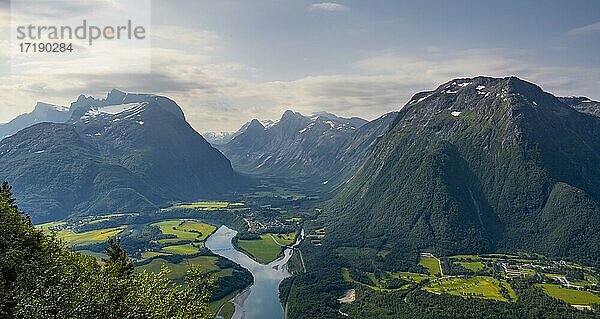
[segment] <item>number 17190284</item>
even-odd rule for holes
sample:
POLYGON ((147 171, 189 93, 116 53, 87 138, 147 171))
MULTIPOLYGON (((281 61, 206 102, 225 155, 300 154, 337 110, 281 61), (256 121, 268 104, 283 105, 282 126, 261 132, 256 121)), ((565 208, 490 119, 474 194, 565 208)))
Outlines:
POLYGON ((72 43, 29 43, 23 42, 25 43, 19 43, 20 53, 53 53, 72 52, 73 50, 72 43))

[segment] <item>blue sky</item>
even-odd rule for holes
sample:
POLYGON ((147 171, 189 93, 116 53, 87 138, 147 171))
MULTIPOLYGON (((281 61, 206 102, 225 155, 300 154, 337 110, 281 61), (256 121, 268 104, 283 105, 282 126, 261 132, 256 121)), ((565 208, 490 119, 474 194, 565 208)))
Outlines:
MULTIPOLYGON (((515 75, 536 83, 546 90, 559 95, 584 95, 596 100, 600 98, 600 1, 354 1, 250 0, 189 1, 152 1, 153 69, 150 75, 129 74, 122 70, 103 76, 16 76, 0 72, 0 94, 9 97, 0 102, 0 122, 32 109, 36 99, 66 105, 80 93, 100 96, 113 87, 129 91, 157 93, 171 96, 183 107, 190 122, 199 131, 233 131, 252 117, 277 119, 286 108, 308 113, 324 110, 347 116, 356 115, 371 119, 387 112, 401 108, 414 93, 433 88, 455 77, 469 77, 478 75, 501 76, 515 75)), ((0 13, 1 22, 8 15, 0 13)))

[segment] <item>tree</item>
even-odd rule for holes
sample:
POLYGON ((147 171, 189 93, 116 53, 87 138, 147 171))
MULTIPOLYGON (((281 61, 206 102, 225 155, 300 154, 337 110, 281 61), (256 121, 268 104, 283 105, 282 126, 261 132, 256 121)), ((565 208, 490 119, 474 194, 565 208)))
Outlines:
POLYGON ((12 193, 12 188, 7 181, 4 181, 0 187, 0 202, 3 202, 14 208, 17 208, 15 201, 16 201, 12 193))
POLYGON ((214 279, 194 268, 190 272, 185 286, 180 285, 168 278, 168 269, 164 268, 159 273, 135 272, 134 267, 126 252, 121 246, 119 240, 110 240, 106 251, 108 258, 104 259, 105 265, 101 266, 95 258, 77 253, 70 252, 52 235, 48 235, 32 226, 29 219, 17 210, 8 182, 0 185, 0 318, 15 319, 34 319, 41 318, 70 319, 98 318, 111 319, 165 319, 169 318, 188 319, 206 319, 214 317, 209 308, 210 289, 214 286, 214 279))
POLYGON ((126 251, 121 247, 120 238, 114 239, 112 238, 107 241, 109 246, 105 250, 106 254, 110 257, 107 259, 104 258, 102 259, 105 263, 105 268, 114 274, 118 276, 127 276, 131 275, 134 271, 134 264, 129 258, 126 251))

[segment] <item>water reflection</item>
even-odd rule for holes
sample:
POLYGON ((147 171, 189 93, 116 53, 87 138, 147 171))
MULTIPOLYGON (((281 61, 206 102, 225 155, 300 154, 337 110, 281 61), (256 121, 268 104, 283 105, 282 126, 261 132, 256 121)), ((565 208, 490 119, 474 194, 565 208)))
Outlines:
MULTIPOLYGON (((279 319, 284 317, 284 311, 279 301, 279 285, 282 280, 290 275, 285 266, 292 254, 292 249, 285 249, 283 256, 267 265, 260 264, 241 252, 235 250, 231 241, 237 232, 225 226, 221 226, 216 232, 207 239, 205 246, 216 254, 227 258, 239 264, 250 271, 254 277, 254 284, 234 298, 235 312, 233 318, 240 319, 279 319)), ((300 239, 303 235, 303 230, 300 237, 300 239)))

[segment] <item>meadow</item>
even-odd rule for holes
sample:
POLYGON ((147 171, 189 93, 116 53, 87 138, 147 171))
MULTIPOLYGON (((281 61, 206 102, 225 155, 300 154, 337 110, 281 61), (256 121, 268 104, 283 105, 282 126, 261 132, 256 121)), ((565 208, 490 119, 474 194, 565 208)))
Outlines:
POLYGON ((413 273, 407 272, 394 272, 396 273, 391 273, 391 277, 394 278, 399 278, 404 280, 413 282, 418 283, 426 279, 429 279, 429 276, 422 274, 413 273))
POLYGON ((198 247, 196 245, 192 244, 183 244, 181 245, 175 245, 163 247, 162 250, 163 252, 168 253, 179 255, 192 255, 197 253, 200 251, 198 247))
POLYGON ((446 277, 433 280, 428 285, 424 287, 424 290, 434 293, 442 294, 443 293, 465 297, 472 297, 486 299, 490 299, 504 302, 516 299, 516 294, 508 283, 491 277, 483 276, 477 276, 475 277, 446 277), (510 297, 510 300, 501 293, 502 286, 507 290, 510 297))
POLYGON ((454 263, 463 267, 471 271, 475 272, 483 270, 484 268, 485 267, 483 263, 479 261, 471 261, 469 262, 454 262, 454 263))
POLYGON ((215 231, 217 227, 197 221, 189 220, 166 220, 159 222, 150 225, 159 228, 163 234, 172 235, 176 236, 176 238, 168 238, 160 239, 159 243, 163 244, 168 243, 175 243, 181 241, 203 241, 215 231))
POLYGON ((293 233, 283 234, 268 234, 280 245, 286 246, 291 245, 295 242, 297 234, 297 232, 291 232, 293 233))
POLYGON ((547 294, 553 297, 564 301, 570 304, 575 305, 583 305, 600 304, 600 296, 588 291, 583 291, 561 287, 561 286, 553 284, 539 284, 537 286, 542 288, 547 294))
POLYGON ((78 246, 98 243, 105 242, 109 239, 119 234, 128 226, 123 225, 118 227, 101 229, 78 233, 76 233, 70 230, 60 230, 56 232, 57 237, 65 242, 66 246, 78 246))
POLYGON ((237 245, 260 263, 267 264, 277 259, 283 249, 282 246, 275 242, 274 238, 271 238, 272 234, 264 234, 260 236, 260 239, 252 240, 238 240, 237 245))
POLYGON ((216 271, 221 269, 215 264, 219 258, 212 256, 199 256, 192 258, 186 259, 178 263, 172 263, 160 257, 153 259, 150 263, 136 267, 136 270, 141 272, 145 271, 152 272, 159 272, 162 267, 167 267, 170 271, 168 277, 175 280, 182 279, 185 275, 186 271, 190 268, 191 265, 198 265, 202 271, 206 273, 216 271))
POLYGON ((218 315, 223 318, 226 319, 232 318, 233 314, 234 314, 235 308, 234 304, 230 302, 225 302, 227 303, 223 304, 219 311, 218 315))
POLYGON ((442 272, 439 260, 435 257, 431 257, 421 256, 419 260, 419 264, 427 269, 430 275, 437 276, 441 276, 442 272))

